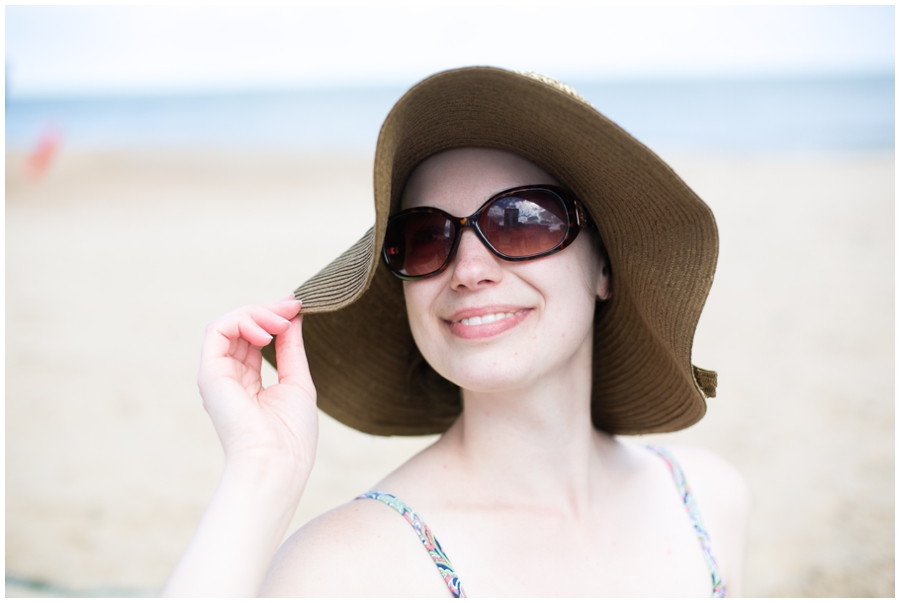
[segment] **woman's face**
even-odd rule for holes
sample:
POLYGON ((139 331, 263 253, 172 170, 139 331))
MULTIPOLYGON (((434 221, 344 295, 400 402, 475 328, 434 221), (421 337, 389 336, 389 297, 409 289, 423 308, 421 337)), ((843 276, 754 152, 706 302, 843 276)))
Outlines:
MULTIPOLYGON (((496 257, 484 246, 471 229, 464 229, 454 258, 444 273, 418 281, 403 282, 411 331, 425 359, 440 374, 468 391, 507 391, 532 384, 555 372, 571 369, 574 362, 583 364, 590 370, 591 338, 595 300, 609 297, 609 279, 595 238, 582 231, 572 244, 556 254, 532 261, 509 262, 496 257)), ((508 188, 537 184, 559 184, 553 177, 523 158, 509 152, 480 148, 460 148, 437 153, 419 165, 408 180, 403 196, 403 208, 426 206, 439 208, 457 217, 472 215, 490 197, 508 188)))

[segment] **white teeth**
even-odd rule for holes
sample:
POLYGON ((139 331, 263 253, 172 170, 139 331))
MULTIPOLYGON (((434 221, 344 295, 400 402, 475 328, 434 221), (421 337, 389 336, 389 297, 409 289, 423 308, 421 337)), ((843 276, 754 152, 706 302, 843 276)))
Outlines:
POLYGON ((512 313, 508 312, 506 313, 501 313, 491 314, 460 319, 460 323, 467 326, 487 324, 503 319, 511 317, 522 312, 512 313))

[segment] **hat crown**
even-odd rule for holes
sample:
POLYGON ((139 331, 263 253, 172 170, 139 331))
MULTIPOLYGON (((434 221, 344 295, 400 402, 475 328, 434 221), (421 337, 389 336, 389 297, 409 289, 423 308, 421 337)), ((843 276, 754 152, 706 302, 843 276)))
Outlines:
POLYGON ((579 100, 589 106, 594 107, 586 98, 581 95, 570 85, 545 75, 531 71, 515 71, 515 73, 528 77, 549 85, 579 100))

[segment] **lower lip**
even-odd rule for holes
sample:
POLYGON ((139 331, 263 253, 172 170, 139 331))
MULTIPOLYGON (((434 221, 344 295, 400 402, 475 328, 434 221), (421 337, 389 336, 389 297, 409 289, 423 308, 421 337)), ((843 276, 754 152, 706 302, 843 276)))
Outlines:
POLYGON ((476 325, 465 325, 460 322, 454 322, 450 323, 450 330, 452 334, 463 339, 485 339, 498 335, 511 329, 517 326, 527 318, 530 313, 530 310, 518 314, 486 324, 476 325))

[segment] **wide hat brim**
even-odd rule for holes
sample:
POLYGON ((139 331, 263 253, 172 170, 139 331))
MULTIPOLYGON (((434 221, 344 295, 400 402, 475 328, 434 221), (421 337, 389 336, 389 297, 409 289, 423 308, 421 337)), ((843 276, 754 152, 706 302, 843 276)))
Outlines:
MULTIPOLYGON (((396 103, 380 130, 374 166, 375 225, 359 242, 294 292, 302 302, 304 343, 321 410, 362 432, 381 435, 419 435, 445 432, 462 410, 459 388, 436 375, 420 357, 409 328, 401 281, 389 273, 380 257, 386 223, 413 168, 438 151, 465 146, 490 147, 514 152, 538 165, 564 183, 588 207, 607 249, 613 276, 613 298, 596 306, 593 347, 592 419, 595 427, 609 433, 630 434, 673 431, 695 424, 706 412, 706 396, 715 396, 716 374, 691 365, 691 350, 695 328, 712 282, 719 247, 713 213, 659 157, 601 114, 568 87, 548 78, 489 67, 472 67, 437 73, 414 86, 396 103)), ((272 345, 262 351, 274 365, 272 345)))

